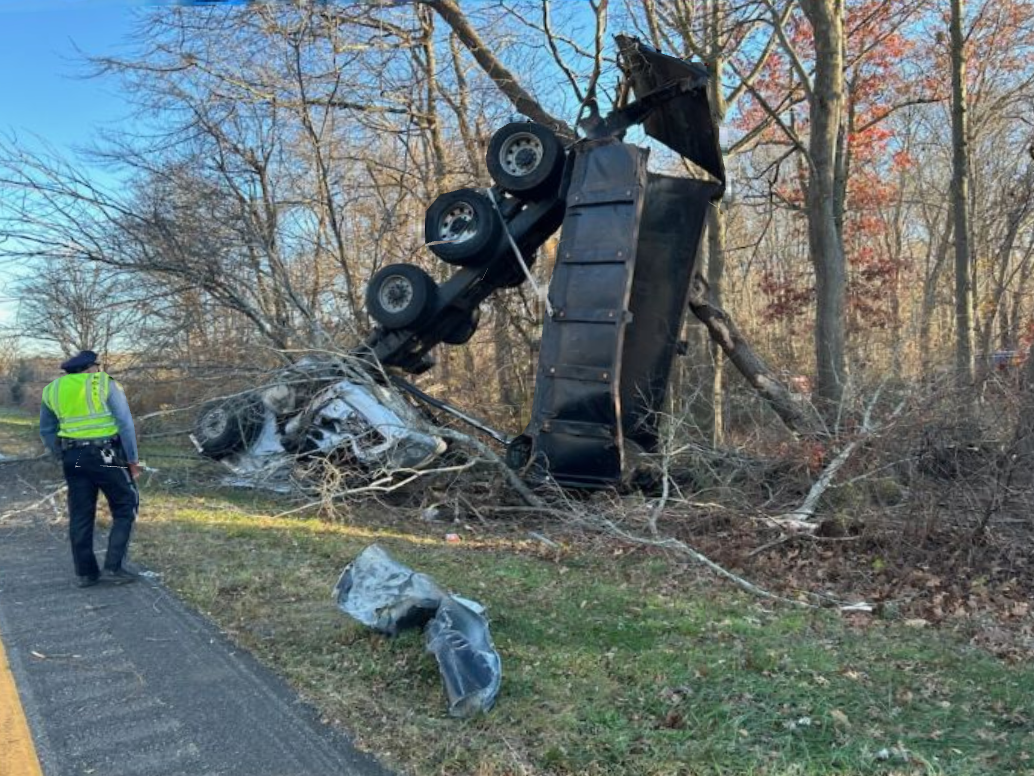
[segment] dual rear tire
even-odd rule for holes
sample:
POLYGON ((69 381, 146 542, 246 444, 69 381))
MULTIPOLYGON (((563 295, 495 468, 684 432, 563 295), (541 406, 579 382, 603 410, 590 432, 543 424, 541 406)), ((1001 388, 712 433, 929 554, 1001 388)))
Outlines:
MULTIPOLYGON (((478 189, 464 188, 440 195, 425 212, 424 241, 437 258, 451 265, 474 268, 484 267, 506 246, 502 214, 490 197, 478 189)), ((502 127, 491 139, 486 157, 487 169, 499 188, 520 200, 533 201, 555 194, 565 163, 564 148, 554 133, 544 126, 529 122, 515 122, 502 127)), ((428 273, 413 264, 392 264, 382 268, 371 278, 366 291, 367 310, 374 320, 387 330, 419 327, 429 320, 438 303, 438 286, 428 273)), ((454 326, 442 339, 448 344, 462 344, 470 339, 478 325, 478 310, 473 310, 467 319, 454 326)))
MULTIPOLYGON (((489 262, 496 252, 504 235, 501 213, 490 198, 477 189, 465 188, 440 195, 426 211, 424 229, 425 243, 438 258, 447 263, 467 267, 480 267, 489 262)), ((496 132, 489 144, 486 158, 487 170, 499 188, 520 200, 533 201, 555 194, 562 174, 566 156, 561 143, 554 133, 544 126, 529 122, 513 122, 496 132)))

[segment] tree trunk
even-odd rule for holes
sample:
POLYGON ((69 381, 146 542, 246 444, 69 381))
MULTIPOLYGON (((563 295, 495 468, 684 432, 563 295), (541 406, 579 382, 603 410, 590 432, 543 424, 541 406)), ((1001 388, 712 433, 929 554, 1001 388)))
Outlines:
MULTIPOLYGON (((711 209, 708 219, 708 257, 707 278, 716 306, 721 307, 722 301, 721 290, 725 264, 726 234, 725 212, 720 201, 711 209)), ((716 447, 722 444, 724 437, 724 354, 719 344, 712 339, 711 354, 713 364, 711 397, 713 412, 713 426, 712 441, 716 447)))
POLYGON ((765 362, 751 348, 728 315, 710 297, 707 283, 697 276, 691 287, 689 301, 691 311, 706 326, 711 337, 721 348, 732 363, 748 382, 771 407, 790 430, 803 436, 821 438, 827 436, 825 425, 811 405, 795 399, 787 388, 774 374, 765 362))
POLYGON ((967 114, 966 57, 963 29, 965 10, 965 0, 952 0, 950 25, 952 84, 952 135, 953 157, 952 193, 955 239, 955 276, 956 370, 962 384, 972 384, 973 378, 973 292, 971 281, 972 259, 970 245, 970 228, 968 207, 969 191, 969 159, 967 114))
POLYGON ((845 314, 846 290, 846 266, 838 213, 843 209, 839 200, 843 190, 839 167, 844 157, 838 150, 843 137, 841 130, 844 109, 843 0, 801 0, 801 5, 812 27, 815 44, 815 74, 810 99, 809 177, 806 198, 810 253, 816 276, 816 320, 815 343, 817 376, 816 395, 826 413, 834 414, 842 397, 846 371, 845 353, 846 347, 845 314))
MULTIPOLYGON (((723 4, 716 0, 708 10, 708 46, 711 52, 710 63, 712 75, 708 85, 712 117, 716 127, 720 127, 724 120, 727 108, 723 84, 725 61, 722 38, 723 16, 723 4)), ((707 224, 708 248, 707 279, 715 305, 720 309, 722 305, 722 288, 726 255, 726 215, 723 203, 719 200, 709 211, 707 224)), ((711 347, 712 375, 711 398, 713 417, 712 442, 716 448, 724 441, 724 358, 722 349, 712 340, 711 347)))
POLYGON ((931 327, 937 304, 937 288, 942 270, 948 257, 948 246, 953 234, 954 224, 949 211, 945 219, 944 229, 935 251, 932 265, 928 264, 925 275, 921 310, 920 315, 919 348, 922 374, 927 376, 930 372, 933 364, 931 349, 931 327))
POLYGON ((500 403, 504 406, 505 412, 513 418, 519 417, 522 401, 518 372, 516 368, 511 337, 503 300, 496 298, 492 315, 492 329, 496 372, 498 380, 499 390, 498 394, 500 403))

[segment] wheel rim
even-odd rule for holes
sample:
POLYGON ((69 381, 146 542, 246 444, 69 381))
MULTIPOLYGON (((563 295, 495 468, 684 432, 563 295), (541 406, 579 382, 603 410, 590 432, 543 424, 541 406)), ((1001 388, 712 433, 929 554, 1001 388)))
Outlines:
POLYGON ((529 132, 519 132, 511 136, 502 144, 499 154, 499 161, 502 168, 507 174, 517 177, 522 177, 533 173, 539 166, 543 158, 545 149, 541 140, 535 135, 529 132))
POLYGON ((381 284, 378 294, 378 301, 383 309, 390 313, 398 313, 404 311, 410 304, 414 295, 414 288, 409 279, 401 275, 389 275, 381 284))
POLYGON ((216 409, 209 412, 202 418, 201 425, 201 433, 209 439, 214 439, 220 436, 225 432, 228 421, 228 417, 226 411, 222 409, 216 409))
POLYGON ((473 238, 477 231, 477 217, 474 208, 470 203, 461 201, 453 205, 442 217, 439 223, 439 238, 444 241, 456 243, 461 243, 473 238))

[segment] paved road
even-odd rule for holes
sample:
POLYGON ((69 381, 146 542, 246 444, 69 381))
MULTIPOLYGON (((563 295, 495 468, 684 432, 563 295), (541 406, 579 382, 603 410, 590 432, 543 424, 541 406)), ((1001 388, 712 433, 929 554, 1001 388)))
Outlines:
POLYGON ((361 776, 387 776, 388 772, 352 748, 346 738, 327 727, 280 680, 230 644, 212 625, 185 607, 166 590, 151 580, 121 587, 102 585, 82 590, 75 588, 63 525, 37 518, 0 522, 0 633, 45 776, 361 776))

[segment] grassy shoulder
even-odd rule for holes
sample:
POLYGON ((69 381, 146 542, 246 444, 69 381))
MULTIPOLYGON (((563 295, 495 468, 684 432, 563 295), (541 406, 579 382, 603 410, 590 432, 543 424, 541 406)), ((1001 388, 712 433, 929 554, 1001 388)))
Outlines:
POLYGON ((15 457, 38 454, 42 449, 42 444, 39 437, 39 422, 38 417, 18 408, 0 406, 0 456, 15 457))
POLYGON ((536 543, 468 533, 460 544, 444 542, 444 533, 454 528, 371 517, 369 527, 274 515, 283 508, 251 495, 217 494, 202 497, 148 493, 135 542, 137 559, 163 575, 166 583, 289 681, 329 719, 352 733, 362 746, 411 774, 906 774, 1034 774, 1034 730, 1028 701, 1034 692, 1034 669, 1001 663, 945 633, 876 620, 847 622, 830 613, 808 613, 764 606, 663 557, 617 548, 603 555, 570 547, 546 550, 536 543), (346 563, 374 540, 411 566, 489 607, 494 640, 503 660, 503 687, 495 710, 479 719, 460 721, 448 718, 437 668, 415 632, 387 641, 337 611, 330 589, 346 563))
MULTIPOLYGON (((39 455, 45 451, 39 435, 39 415, 20 408, 0 406, 0 456, 15 458, 39 455)), ((212 468, 212 463, 197 456, 188 442, 181 437, 170 439, 165 437, 152 440, 145 437, 140 441, 139 450, 141 459, 165 472, 173 472, 181 475, 187 472, 212 468)))

